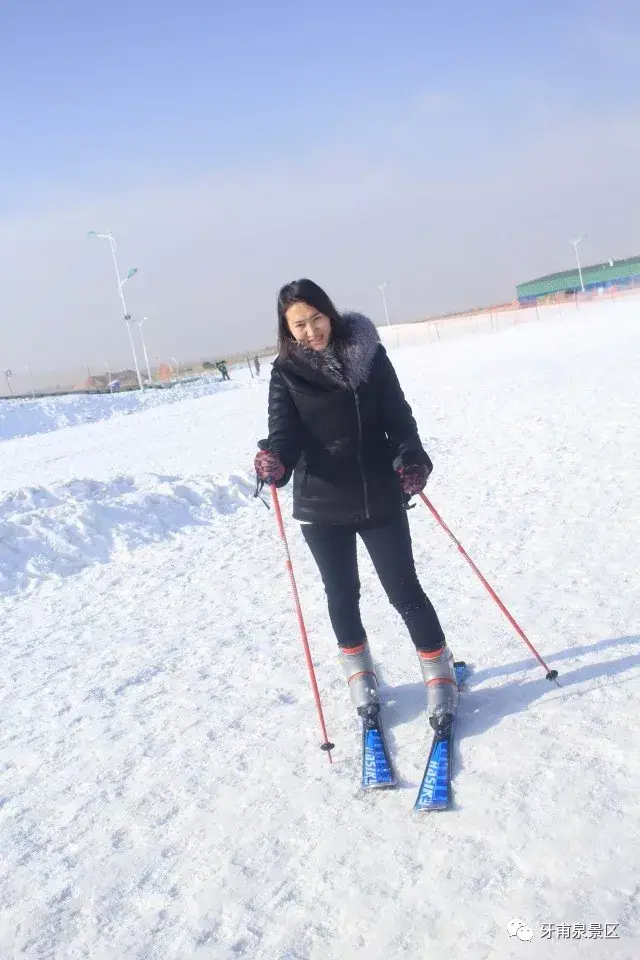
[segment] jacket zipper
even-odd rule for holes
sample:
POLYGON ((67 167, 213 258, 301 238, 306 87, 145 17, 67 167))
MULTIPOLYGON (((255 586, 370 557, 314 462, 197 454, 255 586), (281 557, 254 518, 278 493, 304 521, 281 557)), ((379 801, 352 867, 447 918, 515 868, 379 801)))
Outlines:
POLYGON ((362 478, 364 493, 365 509, 366 519, 370 519, 368 493, 366 478, 361 456, 362 450, 362 423, 361 419, 359 398, 357 394, 357 390, 354 390, 354 396, 356 408, 358 423, 359 440, 358 447, 358 457, 362 478))

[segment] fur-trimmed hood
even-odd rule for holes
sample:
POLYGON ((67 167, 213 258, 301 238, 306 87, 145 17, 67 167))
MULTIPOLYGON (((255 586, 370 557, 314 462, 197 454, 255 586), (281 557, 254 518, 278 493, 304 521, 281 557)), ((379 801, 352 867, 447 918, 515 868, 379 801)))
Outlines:
POLYGON ((342 314, 342 323, 346 330, 346 338, 333 341, 327 349, 318 351, 296 344, 292 350, 290 360, 295 367, 302 365, 320 376, 328 379, 337 386, 354 390, 368 380, 380 342, 380 338, 377 329, 371 320, 360 313, 348 311, 342 314))

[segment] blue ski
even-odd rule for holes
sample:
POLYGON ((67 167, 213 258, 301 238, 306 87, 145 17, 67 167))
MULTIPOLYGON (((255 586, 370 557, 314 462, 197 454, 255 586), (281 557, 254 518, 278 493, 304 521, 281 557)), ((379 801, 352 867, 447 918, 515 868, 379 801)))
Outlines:
POLYGON ((396 781, 379 717, 372 720, 363 720, 362 727, 362 788, 367 789, 396 786, 396 781))
MULTIPOLYGON (((434 735, 422 782, 414 806, 414 812, 446 810, 451 804, 451 776, 454 720, 445 730, 434 735)), ((459 687, 464 681, 468 672, 465 662, 456 662, 455 666, 456 680, 459 687)))

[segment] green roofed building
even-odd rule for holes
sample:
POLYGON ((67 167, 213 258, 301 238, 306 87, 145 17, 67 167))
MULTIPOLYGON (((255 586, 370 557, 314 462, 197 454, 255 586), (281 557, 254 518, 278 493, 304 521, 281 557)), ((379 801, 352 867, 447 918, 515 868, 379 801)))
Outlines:
MULTIPOLYGON (((585 290, 633 285, 640 282, 640 256, 616 261, 609 260, 603 264, 582 267, 582 279, 585 290)), ((545 276, 516 286, 517 298, 522 303, 530 302, 554 294, 562 294, 569 295, 582 290, 578 267, 574 269, 545 276)))

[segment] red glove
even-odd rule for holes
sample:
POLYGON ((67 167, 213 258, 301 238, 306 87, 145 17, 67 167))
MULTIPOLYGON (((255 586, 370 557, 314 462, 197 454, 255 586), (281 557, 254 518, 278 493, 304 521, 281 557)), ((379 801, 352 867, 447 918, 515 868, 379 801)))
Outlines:
POLYGON ((277 454, 267 450, 268 451, 260 451, 256 456, 254 462, 255 470, 258 478, 268 485, 277 484, 284 477, 286 470, 277 454))
POLYGON ((427 483, 428 475, 428 470, 426 465, 411 465, 404 467, 399 467, 397 470, 403 492, 408 495, 414 495, 422 492, 427 483))

